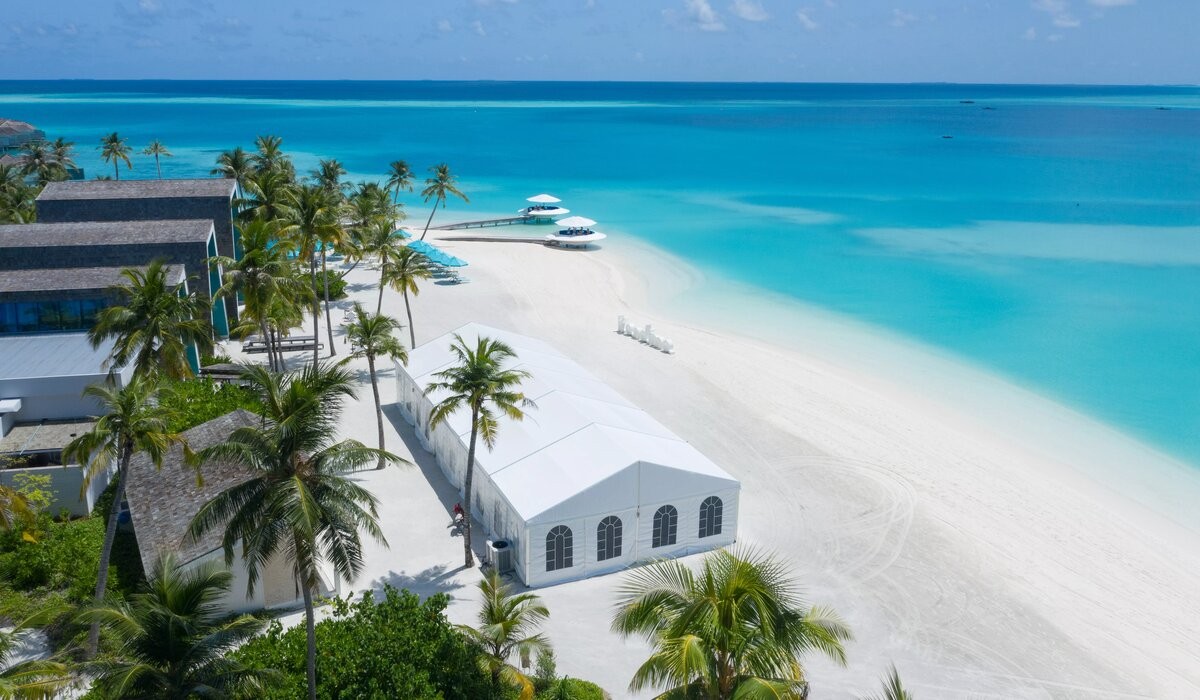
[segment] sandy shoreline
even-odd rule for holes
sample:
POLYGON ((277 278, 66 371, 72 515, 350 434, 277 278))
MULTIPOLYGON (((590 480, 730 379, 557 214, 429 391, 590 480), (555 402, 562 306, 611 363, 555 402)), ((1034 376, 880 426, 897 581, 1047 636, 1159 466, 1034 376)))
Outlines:
MULTIPOLYGON (((1194 473, 1076 414, 995 380, 1008 399, 970 413, 944 398, 980 378, 965 369, 886 361, 894 348, 885 341, 867 355, 838 354, 867 336, 829 331, 815 314, 773 318, 775 325, 797 324, 813 342, 803 352, 695 322, 696 302, 713 304, 712 320, 727 312, 696 288, 695 272, 651 249, 618 243, 593 253, 564 252, 527 244, 443 242, 442 247, 468 260, 471 283, 459 286, 426 285, 413 307, 419 343, 474 319, 543 338, 568 353, 743 481, 741 542, 777 552, 790 562, 810 601, 833 605, 856 631, 848 670, 810 659, 815 698, 852 698, 874 689, 879 676, 893 660, 919 698, 1200 697, 1200 665, 1193 656, 1200 636, 1200 539, 1187 511, 1161 516, 1200 492, 1194 473), (614 333, 619 312, 674 340, 678 354, 669 357, 614 333), (691 289, 690 312, 674 312, 670 297, 691 289), (1128 482, 1130 459, 1156 477, 1128 482)), ((392 410, 388 445, 422 463, 422 469, 368 474, 363 480, 381 496, 391 551, 373 548, 358 589, 390 581, 425 592, 446 591, 455 597, 450 617, 466 622, 474 612, 474 571, 459 571, 461 549, 444 532, 446 509, 455 497, 424 456, 405 447, 406 428, 392 410)), ((621 643, 607 630, 616 575, 540 590, 553 612, 548 631, 558 650, 560 671, 598 681, 618 697, 645 652, 638 642, 621 643)), ((350 435, 374 441, 370 401, 358 401, 344 422, 350 435)), ((354 298, 371 299, 374 272, 360 268, 349 275, 354 298)), ((384 309, 402 317, 402 301, 389 293, 384 309)), ((386 404, 394 392, 387 377, 380 388, 386 404)))

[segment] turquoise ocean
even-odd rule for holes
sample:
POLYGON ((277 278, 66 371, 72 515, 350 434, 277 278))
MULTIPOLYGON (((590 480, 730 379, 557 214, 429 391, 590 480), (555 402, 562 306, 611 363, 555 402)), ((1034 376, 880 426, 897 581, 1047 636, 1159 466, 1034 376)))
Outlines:
MULTIPOLYGON (((53 137, 72 139, 88 176, 111 173, 94 147, 103 134, 116 130, 138 149, 158 137, 176 154, 163 165, 165 177, 206 175, 219 151, 251 144, 257 134, 277 134, 304 171, 322 157, 339 158, 356 179, 377 179, 392 159, 403 158, 420 170, 444 160, 461 178, 472 205, 453 204, 440 221, 514 210, 532 193, 557 193, 573 211, 602 221, 601 229, 643 238, 713 275, 772 292, 899 334, 1015 381, 1200 466, 1200 89, 1147 87, 586 83, 289 82, 0 82, 0 116, 33 122, 53 137)), ((153 162, 143 155, 125 177, 153 177, 153 162)))

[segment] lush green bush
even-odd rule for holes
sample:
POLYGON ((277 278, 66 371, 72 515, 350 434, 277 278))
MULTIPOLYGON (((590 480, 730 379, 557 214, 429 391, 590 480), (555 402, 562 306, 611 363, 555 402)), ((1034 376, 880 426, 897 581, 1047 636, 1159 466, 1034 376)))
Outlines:
POLYGON ((232 362, 232 359, 226 355, 221 354, 211 355, 201 355, 200 362, 200 366, 205 367, 217 364, 227 364, 232 362))
POLYGON ((579 679, 564 677, 553 683, 547 688, 536 695, 537 700, 608 700, 607 696, 599 686, 593 683, 579 679))
POLYGON ((169 432, 181 432, 240 408, 253 412, 261 412, 260 402, 249 388, 233 384, 218 384, 206 378, 171 382, 165 385, 160 393, 159 404, 167 420, 169 432))
MULTIPOLYGON (((347 295, 346 288, 347 284, 344 278, 335 271, 330 270, 323 273, 328 277, 329 291, 329 297, 331 301, 344 299, 347 295)), ((324 291, 322 273, 318 271, 317 280, 317 288, 318 294, 322 301, 324 300, 324 291)))
MULTIPOLYGON (((333 601, 333 615, 316 625, 318 697, 327 700, 340 698, 438 700, 485 700, 507 696, 507 692, 492 694, 489 679, 475 664, 475 653, 443 615, 448 598, 440 593, 422 602, 416 594, 387 587, 378 603, 369 592, 356 601, 333 601)), ((306 685, 305 659, 306 639, 303 624, 285 630, 275 622, 266 634, 246 644, 235 655, 250 667, 276 669, 282 675, 263 698, 280 700, 304 697, 306 685)))

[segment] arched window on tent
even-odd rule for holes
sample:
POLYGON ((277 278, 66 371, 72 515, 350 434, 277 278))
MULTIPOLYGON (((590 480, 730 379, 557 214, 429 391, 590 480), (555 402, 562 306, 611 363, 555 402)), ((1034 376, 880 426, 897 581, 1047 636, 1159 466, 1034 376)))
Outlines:
POLYGON ((622 546, 622 520, 616 516, 608 516, 601 520, 597 527, 597 560, 601 561, 621 556, 622 546))
POLYGON ((653 519, 652 549, 676 544, 678 514, 676 508, 671 505, 664 505, 657 510, 653 519))
POLYGON ((546 537, 546 570, 550 572, 571 567, 573 563, 573 536, 570 528, 560 525, 551 529, 546 537))
POLYGON ((699 537, 704 538, 721 534, 722 529, 723 507, 722 499, 715 496, 710 496, 703 501, 700 507, 699 518, 699 537))

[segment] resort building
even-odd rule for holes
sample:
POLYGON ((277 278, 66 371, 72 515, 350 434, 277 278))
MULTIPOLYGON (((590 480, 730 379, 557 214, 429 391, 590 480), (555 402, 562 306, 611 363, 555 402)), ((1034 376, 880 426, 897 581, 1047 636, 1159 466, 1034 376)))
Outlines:
POLYGON ((4 118, 0 118, 0 154, 16 152, 31 142, 45 140, 45 133, 27 122, 4 118))
MULTIPOLYGON (((536 404, 519 423, 502 417, 494 451, 479 443, 476 456, 472 501, 473 515, 484 527, 496 566, 503 572, 510 568, 529 586, 541 586, 620 570, 639 562, 689 554, 731 544, 736 540, 739 482, 689 444, 549 344, 529 337, 473 323, 454 331, 472 348, 480 336, 507 342, 517 355, 511 366, 531 373, 521 389, 536 404)), ((398 405, 453 486, 463 489, 470 429, 470 414, 462 409, 431 430, 430 415, 443 393, 425 394, 436 373, 457 364, 450 347, 454 334, 447 334, 410 351, 407 365, 396 363, 398 405)))
MULTIPOLYGON (((21 272, 8 286, 10 298, 24 294, 21 284, 66 287, 93 284, 85 280, 107 277, 114 280, 122 267, 142 267, 157 258, 180 267, 179 278, 194 278, 195 291, 210 298, 220 286, 222 270, 207 261, 219 251, 212 220, 180 220, 18 224, 0 226, 0 276, 8 277, 14 272, 21 272), (44 283, 32 282, 44 278, 44 283)), ((1 308, 0 329, 18 325, 18 333, 65 329, 43 326, 69 322, 55 320, 51 315, 37 321, 38 327, 23 332, 19 328, 32 323, 33 307, 12 306, 13 301, 1 308)), ((229 325, 224 299, 213 299, 212 325, 220 337, 228 337, 229 325)), ((57 289, 28 292, 59 300, 64 293, 78 291, 80 298, 90 293, 89 288, 80 290, 57 289)), ((86 328, 82 315, 86 309, 82 303, 78 306, 80 328, 86 328)), ((94 314, 95 306, 93 302, 86 310, 94 314)))
MULTIPOLYGON (((162 180, 77 180, 48 183, 36 200, 38 222, 50 223, 93 222, 149 222, 173 220, 209 220, 216 234, 214 250, 227 257, 241 258, 232 217, 236 183, 233 179, 198 178, 162 180)), ((237 306, 231 303, 226 310, 228 321, 236 321, 237 306)), ((188 265, 188 275, 200 275, 204 268, 188 265)), ((144 258, 136 264, 146 264, 150 258, 144 258)))
MULTIPOLYGON (((211 562, 225 566, 221 528, 212 529, 196 542, 186 536, 191 522, 203 505, 220 493, 249 479, 252 473, 242 467, 214 462, 201 467, 202 482, 198 483, 196 470, 185 462, 182 446, 176 445, 165 455, 161 469, 157 469, 142 452, 132 459, 127 479, 126 496, 143 566, 149 572, 162 552, 174 552, 178 562, 188 568, 211 562)), ((253 596, 247 594, 248 576, 244 562, 238 557, 230 568, 233 574, 232 585, 221 604, 224 609, 233 612, 292 607, 301 603, 291 566, 281 553, 261 568, 253 596)), ((192 449, 198 451, 224 441, 238 428, 256 424, 261 420, 258 416, 240 409, 190 429, 182 434, 192 449)), ((334 579, 327 571, 321 571, 320 595, 327 596, 336 592, 327 584, 334 579)))
MULTIPOLYGON (((55 513, 65 510, 76 516, 87 514, 109 481, 111 470, 98 475, 82 494, 83 470, 79 465, 63 464, 61 451, 71 440, 89 430, 101 407, 95 400, 81 395, 88 385, 110 381, 122 387, 131 379, 132 368, 121 367, 109 372, 103 364, 112 347, 111 341, 93 349, 84 332, 56 333, 35 333, 22 335, 0 335, 0 482, 11 487, 17 474, 30 472, 50 477, 53 499, 48 509, 55 513)), ((0 280, 9 280, 13 275, 0 272, 0 280)))

